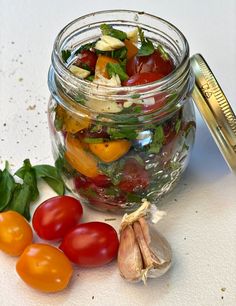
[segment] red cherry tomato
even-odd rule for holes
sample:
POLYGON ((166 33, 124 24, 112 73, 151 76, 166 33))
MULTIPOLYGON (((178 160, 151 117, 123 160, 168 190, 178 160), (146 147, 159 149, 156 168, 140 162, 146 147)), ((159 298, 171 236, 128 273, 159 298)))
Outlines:
POLYGON ((131 76, 137 73, 154 72, 158 72, 164 76, 168 75, 168 74, 174 70, 174 65, 172 60, 170 59, 164 59, 160 52, 157 49, 154 53, 148 56, 135 56, 128 60, 126 67, 126 71, 129 76, 131 76))
POLYGON ((103 187, 105 188, 110 186, 111 185, 111 181, 110 178, 103 174, 100 174, 92 178, 90 178, 90 181, 94 183, 95 185, 99 187, 103 187))
POLYGON ((72 262, 84 267, 96 267, 104 265, 112 261, 117 255, 119 243, 118 237, 116 232, 114 228, 106 223, 98 222, 90 222, 88 223, 80 224, 70 231, 64 238, 60 246, 60 248, 72 262))
POLYGON ((140 85, 153 82, 157 80, 159 80, 165 76, 161 73, 157 72, 144 72, 142 73, 137 73, 131 76, 128 80, 123 82, 123 85, 126 86, 133 86, 140 85))
POLYGON ((57 196, 47 200, 40 205, 36 210, 33 216, 32 224, 35 231, 40 238, 47 240, 57 240, 62 239, 69 230, 78 224, 82 216, 83 211, 82 207, 80 203, 77 199, 67 196, 57 196))
POLYGON ((98 57, 97 57, 96 53, 88 50, 82 50, 80 54, 79 54, 77 59, 75 63, 76 66, 86 69, 85 65, 87 65, 89 69, 93 72, 95 71, 95 68, 97 60, 98 57))
POLYGON ((123 191, 128 192, 132 192, 140 190, 146 189, 149 184, 149 177, 147 172, 144 167, 137 160, 133 158, 131 158, 126 161, 125 167, 124 165, 123 175, 121 180, 119 184, 120 189, 123 191))

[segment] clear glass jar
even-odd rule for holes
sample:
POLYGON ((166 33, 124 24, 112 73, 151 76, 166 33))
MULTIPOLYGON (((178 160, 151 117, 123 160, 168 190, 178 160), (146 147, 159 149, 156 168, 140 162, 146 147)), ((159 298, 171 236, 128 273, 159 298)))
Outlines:
POLYGON ((48 82, 51 93, 48 112, 53 154, 58 168, 67 186, 82 202, 96 209, 117 212, 131 211, 139 206, 142 198, 146 198, 155 203, 174 187, 188 164, 196 127, 194 109, 191 96, 194 82, 194 77, 190 67, 189 50, 188 43, 182 33, 173 25, 157 17, 140 12, 115 10, 99 12, 84 16, 72 22, 63 29, 56 38, 52 55, 52 64, 49 71, 49 78, 48 82), (130 87, 111 87, 95 84, 89 81, 77 78, 67 68, 74 59, 76 50, 82 45, 96 40, 100 35, 100 26, 103 22, 127 32, 138 26, 142 27, 145 36, 155 43, 161 43, 170 55, 175 65, 174 71, 160 80, 148 84, 130 87), (62 61, 61 52, 66 49, 72 50, 72 54, 67 65, 62 61), (105 157, 100 155, 100 151, 105 152, 105 157), (126 103, 126 109, 119 108, 126 103))

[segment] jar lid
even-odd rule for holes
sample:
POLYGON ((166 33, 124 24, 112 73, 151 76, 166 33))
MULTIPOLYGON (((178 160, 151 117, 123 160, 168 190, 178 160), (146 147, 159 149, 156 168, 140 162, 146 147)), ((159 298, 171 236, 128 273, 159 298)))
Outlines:
POLYGON ((191 64, 195 77, 195 86, 192 95, 193 98, 215 141, 227 163, 231 170, 236 173, 236 117, 228 101, 216 79, 214 75, 204 59, 200 54, 196 54, 191 59, 191 64))

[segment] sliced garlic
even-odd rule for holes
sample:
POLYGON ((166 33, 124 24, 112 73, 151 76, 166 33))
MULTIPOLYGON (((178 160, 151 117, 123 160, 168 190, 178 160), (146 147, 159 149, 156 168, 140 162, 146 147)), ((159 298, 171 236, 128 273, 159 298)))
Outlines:
POLYGON ((120 238, 120 244, 118 253, 118 257, 117 259, 120 272, 122 277, 129 281, 139 281, 140 279, 140 275, 142 274, 143 264, 141 255, 139 247, 135 238, 135 234, 133 228, 129 224, 122 232, 120 238))
POLYGON ((118 105, 115 101, 108 101, 110 100, 104 101, 96 99, 88 99, 90 100, 86 101, 86 106, 94 110, 94 111, 108 113, 118 113, 122 110, 122 106, 118 105))
POLYGON ((118 39, 107 35, 103 35, 97 42, 95 45, 95 49, 102 51, 112 51, 120 48, 126 45, 122 42, 122 41, 118 39))
POLYGON ((133 31, 127 32, 127 38, 133 42, 133 43, 137 43, 138 41, 138 29, 137 27, 132 30, 133 31))
POLYGON ((110 79, 108 79, 101 75, 97 75, 95 79, 94 78, 93 83, 101 85, 104 85, 114 87, 120 87, 121 85, 121 81, 119 77, 119 75, 115 74, 114 73, 110 79))
POLYGON ((71 65, 69 69, 74 75, 80 78, 84 79, 90 75, 90 71, 83 69, 75 65, 71 65))

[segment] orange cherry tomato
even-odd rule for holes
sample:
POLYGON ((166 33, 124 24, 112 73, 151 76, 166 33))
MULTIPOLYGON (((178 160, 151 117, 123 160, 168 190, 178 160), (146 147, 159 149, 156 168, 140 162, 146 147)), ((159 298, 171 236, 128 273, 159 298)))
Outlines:
POLYGON ((125 39, 124 42, 127 49, 127 58, 130 59, 136 55, 138 51, 138 48, 135 46, 131 40, 125 39))
POLYGON ((29 224, 23 216, 18 213, 14 211, 7 211, 0 214, 0 250, 12 256, 19 256, 24 250, 27 246, 31 244, 33 239, 33 235, 32 230, 29 224))
POLYGON ((39 290, 45 292, 55 292, 60 291, 66 288, 71 278, 73 272, 71 263, 65 255, 60 250, 55 247, 45 244, 30 244, 24 251, 18 260, 16 264, 16 270, 21 279, 27 284, 31 287, 39 290))
POLYGON ((118 63, 118 61, 117 60, 107 56, 101 55, 99 55, 98 58, 95 69, 95 79, 100 75, 101 75, 106 78, 109 78, 109 76, 106 70, 106 65, 109 63, 118 63))
POLYGON ((131 143, 127 140, 113 140, 115 141, 110 141, 101 143, 93 144, 89 144, 89 147, 92 152, 93 153, 103 161, 108 163, 117 160, 128 152, 131 146, 131 143))
POLYGON ((71 165, 73 167, 79 172, 84 175, 88 177, 94 177, 98 175, 99 173, 96 160, 92 154, 86 151, 82 143, 77 139, 70 134, 67 134, 66 141, 66 148, 65 157, 67 160, 71 165))

